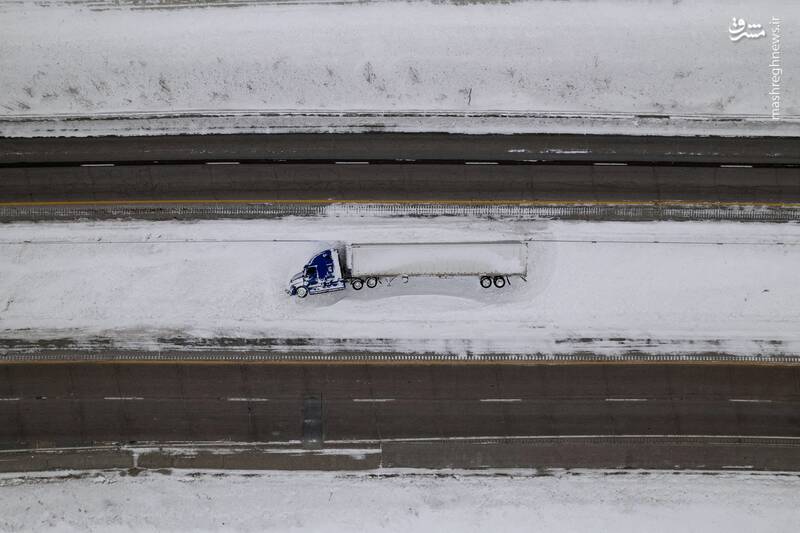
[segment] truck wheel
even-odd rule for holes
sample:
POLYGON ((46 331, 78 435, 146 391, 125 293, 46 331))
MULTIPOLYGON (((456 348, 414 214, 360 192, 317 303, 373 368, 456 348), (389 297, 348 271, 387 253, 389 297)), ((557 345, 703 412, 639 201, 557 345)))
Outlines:
POLYGON ((308 290, 305 286, 301 286, 296 288, 296 296, 299 298, 305 298, 308 294, 308 290))
POLYGON ((480 279, 480 283, 481 287, 486 288, 488 288, 492 286, 492 281, 491 277, 487 276, 482 276, 480 279))
POLYGON ((356 290, 360 290, 363 288, 364 282, 362 279, 358 278, 352 280, 351 284, 353 289, 356 290))
POLYGON ((496 276, 493 281, 496 288, 502 288, 506 285, 506 281, 504 277, 500 276, 496 276))
POLYGON ((376 277, 370 277, 366 279, 366 283, 367 287, 371 288, 375 288, 377 286, 378 282, 378 278, 376 277))

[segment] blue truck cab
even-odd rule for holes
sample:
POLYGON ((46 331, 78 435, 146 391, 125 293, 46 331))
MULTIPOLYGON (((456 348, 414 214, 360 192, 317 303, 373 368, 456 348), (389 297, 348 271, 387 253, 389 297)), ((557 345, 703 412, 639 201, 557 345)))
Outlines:
POLYGON ((290 295, 302 298, 310 294, 318 294, 337 291, 345 289, 345 280, 342 275, 339 253, 337 249, 327 249, 317 254, 304 266, 303 270, 292 277, 287 292, 290 295))

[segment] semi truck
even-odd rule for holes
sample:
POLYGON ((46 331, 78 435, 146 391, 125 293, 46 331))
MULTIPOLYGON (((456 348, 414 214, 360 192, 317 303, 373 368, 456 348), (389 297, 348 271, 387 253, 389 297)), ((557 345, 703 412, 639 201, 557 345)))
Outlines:
POLYGON ((352 289, 373 288, 384 281, 390 284, 397 278, 407 282, 410 277, 475 277, 482 288, 502 288, 509 284, 512 276, 526 281, 528 256, 527 243, 523 241, 496 241, 488 242, 400 243, 354 243, 326 249, 314 255, 297 274, 291 277, 287 294, 301 298, 311 295, 344 290, 349 284, 352 289))

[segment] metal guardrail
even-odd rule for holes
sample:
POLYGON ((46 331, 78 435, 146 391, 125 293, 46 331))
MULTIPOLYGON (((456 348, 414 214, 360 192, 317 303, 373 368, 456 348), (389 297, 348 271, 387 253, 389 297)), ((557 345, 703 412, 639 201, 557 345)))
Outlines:
POLYGON ((93 443, 82 446, 17 448, 0 450, 0 472, 119 470, 128 469, 132 474, 144 469, 207 469, 330 470, 345 471, 370 470, 369 477, 408 475, 417 477, 442 476, 441 468, 462 470, 444 475, 473 476, 489 476, 508 474, 508 468, 514 468, 516 477, 527 476, 563 475, 566 469, 604 469, 606 475, 648 475, 650 471, 692 471, 710 475, 740 471, 749 475, 770 475, 797 476, 800 469, 797 459, 800 438, 787 436, 671 435, 618 435, 566 436, 503 436, 325 441, 321 447, 310 449, 297 442, 248 442, 178 441, 129 444, 93 443), (427 470, 401 474, 395 468, 423 468, 427 470))

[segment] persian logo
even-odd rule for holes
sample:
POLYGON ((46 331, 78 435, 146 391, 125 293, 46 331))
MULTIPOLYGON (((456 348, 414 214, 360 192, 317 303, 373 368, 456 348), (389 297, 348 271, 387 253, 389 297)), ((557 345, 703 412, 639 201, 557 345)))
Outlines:
POLYGON ((761 24, 748 24, 741 18, 733 17, 731 24, 728 29, 730 41, 737 42, 743 38, 752 39, 757 39, 766 36, 766 33, 761 24))

